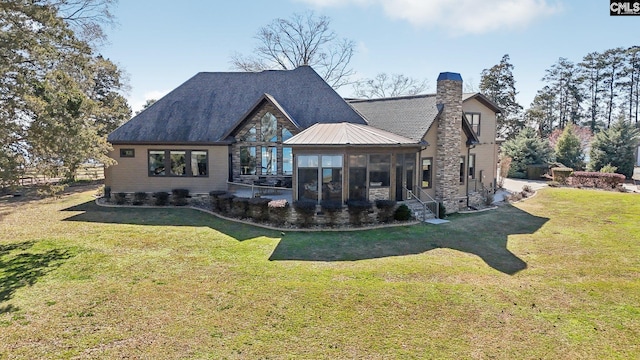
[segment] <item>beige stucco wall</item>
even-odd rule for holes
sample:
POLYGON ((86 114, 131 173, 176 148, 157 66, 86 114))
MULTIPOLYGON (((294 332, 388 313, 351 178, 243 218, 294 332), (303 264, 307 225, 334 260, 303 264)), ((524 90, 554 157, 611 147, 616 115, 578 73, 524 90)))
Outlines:
MULTIPOLYGON (((481 114, 479 144, 469 151, 472 154, 476 154, 476 180, 482 183, 486 187, 490 187, 495 181, 497 170, 497 146, 495 142, 496 132, 496 114, 490 109, 485 106, 475 99, 469 99, 463 103, 463 112, 475 112, 481 114), (480 172, 483 171, 483 178, 480 180, 480 172)), ((470 183, 470 189, 473 189, 472 183, 470 183)), ((464 194, 464 190, 460 193, 464 194)))
MULTIPOLYGON (((495 180, 497 169, 497 146, 495 142, 496 130, 496 116, 492 111, 475 99, 469 99, 463 103, 463 111, 481 113, 480 134, 479 138, 480 143, 470 150, 470 154, 476 154, 476 180, 478 184, 477 188, 480 189, 480 182, 486 187, 491 187, 495 180), (482 178, 479 177, 482 170, 482 178)), ((422 158, 431 157, 435 159, 437 152, 437 118, 423 139, 427 141, 430 145, 421 151, 418 169, 418 183, 421 183, 421 168, 422 158)), ((462 140, 460 147, 460 156, 465 156, 465 168, 468 173, 468 161, 466 141, 466 136, 461 128, 462 140)), ((435 187, 439 186, 435 172, 435 161, 432 180, 434 185, 430 188, 421 189, 432 197, 435 197, 435 187)), ((467 184, 459 184, 459 193, 461 197, 465 196, 467 188, 467 184)), ((468 186, 471 193, 476 187, 472 179, 468 186)))
POLYGON ((135 192, 142 191, 147 192, 168 191, 178 188, 189 189, 192 194, 203 194, 213 190, 227 190, 226 182, 228 177, 228 146, 190 146, 168 145, 157 146, 145 145, 114 145, 114 150, 108 155, 118 163, 105 169, 105 185, 111 187, 112 193, 119 192, 135 192), (150 150, 208 150, 208 177, 153 177, 148 175, 148 152, 150 150), (120 148, 135 149, 135 158, 120 158, 120 148))

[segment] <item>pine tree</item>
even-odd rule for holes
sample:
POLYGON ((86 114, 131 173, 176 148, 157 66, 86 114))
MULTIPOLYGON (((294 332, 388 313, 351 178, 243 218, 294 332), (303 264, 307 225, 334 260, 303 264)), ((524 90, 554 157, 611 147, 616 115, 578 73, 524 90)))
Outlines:
POLYGON ((552 160, 553 152, 547 140, 541 138, 533 128, 526 128, 512 139, 505 141, 501 148, 501 152, 512 159, 511 166, 509 172, 509 177, 524 177, 527 170, 527 165, 540 164, 545 164, 552 160))
POLYGON ((569 124, 564 129, 555 147, 555 151, 556 161, 562 163, 562 164, 575 170, 583 169, 584 165, 584 154, 581 139, 575 134, 573 125, 569 124))
POLYGON ((597 133, 594 140, 591 145, 590 156, 590 161, 588 167, 589 171, 598 171, 607 165, 611 165, 617 167, 617 172, 623 174, 629 178, 633 175, 635 157, 634 153, 640 139, 640 132, 629 122, 620 119, 609 128, 597 133))
POLYGON ((509 61, 509 55, 505 54, 501 59, 500 63, 482 71, 480 85, 480 92, 497 104, 501 108, 502 112, 497 115, 497 127, 498 136, 509 139, 514 137, 520 130, 524 128, 524 121, 522 111, 523 107, 516 101, 517 92, 515 86, 515 80, 512 72, 514 67, 509 61))
POLYGON ((554 106, 555 127, 563 128, 569 123, 577 124, 581 117, 581 110, 582 95, 579 90, 581 79, 577 74, 577 69, 574 63, 565 58, 559 58, 558 62, 549 69, 546 70, 546 74, 542 80, 548 83, 549 89, 555 96, 556 100, 554 106))

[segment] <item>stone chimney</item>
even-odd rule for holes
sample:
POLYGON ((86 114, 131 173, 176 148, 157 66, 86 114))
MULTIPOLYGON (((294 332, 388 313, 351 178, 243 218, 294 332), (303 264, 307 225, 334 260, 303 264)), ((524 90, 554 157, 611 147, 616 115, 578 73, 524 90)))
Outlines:
POLYGON ((437 201, 442 201, 448 213, 459 211, 458 201, 460 185, 460 161, 462 141, 462 91, 463 85, 462 78, 459 73, 445 72, 439 74, 437 81, 436 103, 440 112, 438 123, 437 144, 435 193, 437 201))

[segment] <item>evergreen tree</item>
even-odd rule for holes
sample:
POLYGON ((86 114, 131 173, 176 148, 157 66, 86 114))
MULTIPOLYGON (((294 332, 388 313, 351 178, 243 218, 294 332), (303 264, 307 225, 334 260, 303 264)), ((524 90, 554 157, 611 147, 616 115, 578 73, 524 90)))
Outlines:
POLYGON ((616 105, 616 100, 619 96, 618 91, 619 87, 623 84, 622 77, 625 58, 625 50, 622 48, 613 48, 605 51, 602 55, 605 66, 603 84, 604 82, 605 95, 603 99, 606 106, 605 110, 606 125, 608 129, 612 122, 616 105))
POLYGON ((509 177, 524 177, 527 170, 527 165, 540 164, 545 164, 552 160, 553 152, 547 140, 541 138, 533 128, 526 128, 512 139, 505 141, 501 148, 502 153, 512 159, 511 166, 509 172, 509 177))
POLYGON ((634 153, 640 139, 640 132, 630 123, 620 119, 609 128, 597 133, 594 140, 591 145, 590 156, 590 161, 588 167, 589 171, 598 171, 602 168, 608 165, 617 167, 617 172, 630 178, 633 174, 635 157, 634 153))
POLYGON ((111 20, 108 8, 113 4, 113 0, 85 0, 81 1, 49 0, 22 1, 18 0, 5 0, 0 5, 0 79, 0 158, 0 186, 15 184, 27 167, 36 165, 51 174, 59 171, 51 169, 67 169, 61 172, 69 178, 79 163, 89 160, 106 160, 107 147, 103 137, 130 116, 130 110, 120 92, 124 86, 121 81, 121 74, 112 63, 94 54, 93 41, 103 39, 102 22, 111 20), (82 33, 82 40, 75 34, 74 29, 82 33))
POLYGON ((555 125, 562 129, 569 123, 577 124, 581 116, 581 107, 582 95, 579 90, 581 79, 577 74, 577 69, 574 63, 565 58, 559 58, 558 62, 549 69, 546 70, 546 75, 541 79, 549 84, 549 90, 555 95, 554 110, 555 125))
POLYGON ((584 154, 581 139, 576 135, 573 124, 569 124, 564 129, 555 146, 555 151, 556 161, 562 163, 562 164, 575 170, 581 170, 584 166, 584 154))
POLYGON ((517 92, 515 86, 515 80, 512 72, 514 67, 509 61, 509 55, 505 54, 499 63, 488 69, 482 71, 480 83, 480 92, 497 104, 501 108, 502 112, 497 115, 497 130, 498 136, 509 139, 514 137, 520 130, 524 128, 524 121, 522 111, 523 107, 516 101, 517 92))
POLYGON ((528 126, 537 130, 539 136, 545 137, 551 134, 554 128, 555 118, 555 107, 556 97, 549 87, 545 86, 544 88, 538 91, 525 116, 528 126))
POLYGON ((588 120, 591 131, 594 132, 605 124, 600 119, 602 111, 601 108, 601 100, 604 95, 604 70, 605 64, 602 53, 593 52, 586 55, 583 60, 579 65, 581 75, 583 96, 586 100, 588 105, 588 120))

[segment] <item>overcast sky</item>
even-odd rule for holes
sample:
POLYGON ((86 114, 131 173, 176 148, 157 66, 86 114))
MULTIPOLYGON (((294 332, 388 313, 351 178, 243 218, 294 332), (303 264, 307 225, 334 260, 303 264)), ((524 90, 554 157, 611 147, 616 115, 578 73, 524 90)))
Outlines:
MULTIPOLYGON (((608 1, 550 0, 274 0, 267 1, 148 0, 120 0, 114 12, 119 24, 108 32, 110 44, 99 50, 127 72, 131 88, 127 96, 134 111, 141 108, 146 99, 159 98, 197 73, 203 71, 232 71, 230 58, 233 53, 249 54, 256 45, 255 34, 260 27, 269 24, 273 19, 311 10, 331 18, 331 28, 340 36, 357 42, 357 52, 351 62, 358 78, 370 78, 381 72, 402 74, 429 81, 429 92, 435 92, 435 80, 441 71, 460 72, 464 81, 477 87, 481 71, 498 63, 504 54, 510 54, 521 105, 528 107, 539 88, 546 69, 563 56, 577 63, 589 52, 639 45, 640 16, 610 17, 608 1)), ((348 86, 338 90, 342 96, 352 96, 352 88, 348 86)))

